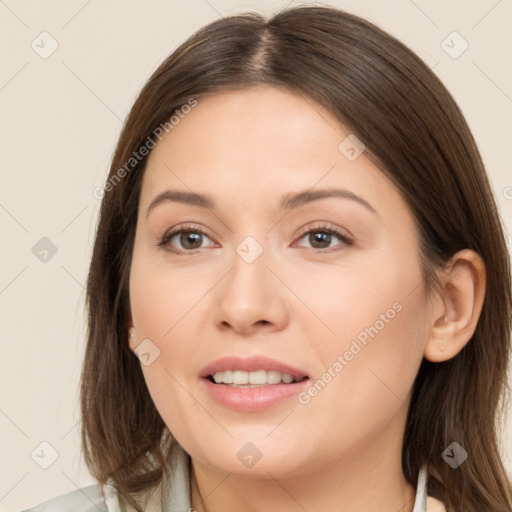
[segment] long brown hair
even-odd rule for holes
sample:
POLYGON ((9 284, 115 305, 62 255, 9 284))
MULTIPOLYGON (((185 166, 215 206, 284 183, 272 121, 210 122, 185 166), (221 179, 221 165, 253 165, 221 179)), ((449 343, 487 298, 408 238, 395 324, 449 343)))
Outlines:
POLYGON ((183 105, 228 89, 237 90, 261 84, 284 88, 328 109, 366 145, 366 153, 398 188, 413 214, 418 232, 425 289, 431 294, 436 285, 436 269, 442 268, 457 251, 468 247, 481 255, 487 268, 486 296, 479 322, 471 340, 457 356, 443 363, 422 362, 415 383, 407 420, 402 455, 404 477, 414 486, 421 466, 426 463, 429 471, 429 494, 443 501, 449 511, 482 512, 511 512, 512 491, 500 456, 496 432, 503 408, 512 321, 510 261, 499 216, 479 151, 456 102, 430 69, 411 51, 394 38, 363 19, 329 7, 301 7, 281 11, 268 20, 257 14, 237 15, 218 20, 201 29, 173 52, 158 68, 141 91, 125 123, 115 151, 103 200, 87 285, 88 337, 81 391, 83 451, 91 473, 101 482, 112 481, 125 502, 135 505, 135 495, 156 488, 169 468, 171 437, 148 392, 139 363, 128 348, 129 295, 128 281, 142 178, 147 157, 135 161, 132 156, 183 105), (468 459, 454 470, 442 459, 442 453, 454 440, 469 453, 468 459))

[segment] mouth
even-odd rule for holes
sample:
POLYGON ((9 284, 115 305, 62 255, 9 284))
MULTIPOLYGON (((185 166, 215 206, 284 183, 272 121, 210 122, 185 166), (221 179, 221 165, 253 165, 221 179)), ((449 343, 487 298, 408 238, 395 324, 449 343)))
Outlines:
POLYGON ((246 358, 236 356, 229 356, 214 361, 206 366, 200 373, 200 377, 205 378, 216 384, 223 384, 237 387, 246 386, 259 386, 285 384, 291 384, 296 382, 300 382, 308 378, 308 374, 304 371, 277 360, 260 355, 254 355, 246 358))
POLYGON ((300 382, 307 379, 308 376, 296 377, 288 373, 284 373, 274 370, 267 370, 247 371, 234 369, 232 370, 219 371, 207 376, 208 380, 215 384, 221 384, 232 387, 239 388, 252 388, 266 386, 270 386, 282 384, 290 384, 300 382))
POLYGON ((255 412, 262 411, 296 395, 305 387, 309 377, 306 372, 276 360, 261 356, 254 356, 247 358, 232 356, 217 360, 209 364, 201 371, 200 376, 205 390, 211 398, 224 407, 242 412, 255 412))

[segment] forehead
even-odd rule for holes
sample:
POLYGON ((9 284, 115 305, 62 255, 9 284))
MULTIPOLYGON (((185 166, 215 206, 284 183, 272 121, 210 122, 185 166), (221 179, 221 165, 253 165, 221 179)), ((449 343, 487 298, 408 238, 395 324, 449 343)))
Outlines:
POLYGON ((178 124, 164 138, 150 157, 150 162, 161 157, 165 158, 174 155, 195 163, 205 158, 220 162, 227 161, 231 164, 238 162, 245 167, 253 157, 257 156, 260 168, 270 160, 277 164, 282 161, 298 160, 306 154, 310 156, 320 156, 337 155, 338 140, 343 133, 343 129, 336 119, 321 107, 296 94, 267 86, 262 86, 245 90, 225 92, 198 100, 197 106, 181 118, 178 124))
POLYGON ((217 196, 247 205, 295 191, 314 188, 342 186, 357 194, 391 207, 396 206, 401 199, 397 191, 388 179, 363 153, 357 158, 347 158, 346 148, 353 143, 353 135, 327 110, 308 98, 266 85, 246 90, 225 92, 201 99, 157 145, 148 158, 141 195, 141 207, 148 205, 152 198, 166 188, 179 189, 217 196))

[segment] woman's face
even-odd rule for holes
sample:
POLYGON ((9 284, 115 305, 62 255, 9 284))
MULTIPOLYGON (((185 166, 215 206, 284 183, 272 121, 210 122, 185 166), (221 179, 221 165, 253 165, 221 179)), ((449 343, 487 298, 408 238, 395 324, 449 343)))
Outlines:
POLYGON ((201 99, 160 142, 149 156, 142 187, 130 279, 131 312, 142 369, 153 400, 168 428, 197 464, 229 472, 281 476, 314 472, 340 461, 353 464, 389 454, 398 460, 412 385, 423 356, 431 311, 424 289, 419 264, 418 242, 411 213, 395 187, 368 159, 349 134, 327 110, 299 96, 269 87, 260 87, 201 99))

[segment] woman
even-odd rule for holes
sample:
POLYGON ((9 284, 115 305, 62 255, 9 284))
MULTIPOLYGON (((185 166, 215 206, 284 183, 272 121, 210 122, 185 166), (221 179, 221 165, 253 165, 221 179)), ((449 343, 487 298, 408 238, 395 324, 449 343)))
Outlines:
POLYGON ((367 21, 332 8, 306 7, 284 10, 267 21, 255 14, 228 17, 204 27, 176 50, 154 73, 133 105, 117 146, 103 199, 88 281, 89 336, 82 380, 83 444, 86 462, 100 484, 48 502, 44 510, 281 511, 512 511, 512 491, 497 448, 495 419, 506 380, 512 310, 508 253, 491 189, 474 140, 455 102, 429 68, 405 46, 367 21))

